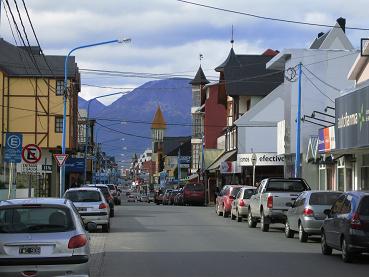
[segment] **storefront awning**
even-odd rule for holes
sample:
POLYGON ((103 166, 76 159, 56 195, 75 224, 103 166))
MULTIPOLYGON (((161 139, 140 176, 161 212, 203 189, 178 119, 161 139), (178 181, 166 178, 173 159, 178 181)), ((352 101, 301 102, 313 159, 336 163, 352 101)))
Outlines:
POLYGON ((237 153, 237 150, 233 150, 228 152, 227 152, 222 155, 213 163, 209 166, 207 170, 212 171, 218 170, 222 162, 228 161, 231 157, 237 153))

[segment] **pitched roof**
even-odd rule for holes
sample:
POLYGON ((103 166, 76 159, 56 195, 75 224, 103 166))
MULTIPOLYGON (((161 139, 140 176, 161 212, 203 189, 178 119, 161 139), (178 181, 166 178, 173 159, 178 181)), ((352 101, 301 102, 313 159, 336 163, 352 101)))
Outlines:
POLYGON ((272 59, 271 51, 267 51, 268 55, 236 55, 232 48, 225 62, 216 69, 224 72, 224 76, 227 94, 230 96, 264 96, 271 92, 275 88, 283 82, 283 73, 274 70, 266 69, 266 63, 272 59))
POLYGON ((201 67, 202 66, 200 66, 194 78, 190 83, 190 84, 195 85, 201 85, 208 84, 209 82, 206 78, 206 77, 201 67))
MULTIPOLYGON (((64 64, 65 56, 48 55, 42 56, 40 48, 36 46, 28 47, 18 47, 0 38, 0 70, 2 70, 9 76, 22 76, 43 77, 64 78, 64 64), (45 61, 46 58, 47 64, 45 61)), ((75 56, 70 56, 68 62, 68 78, 74 78, 78 73, 78 68, 75 62, 75 56)))
POLYGON ((166 129, 166 121, 165 123, 164 117, 160 108, 160 106, 158 106, 158 107, 153 120, 152 122, 151 129, 166 129))

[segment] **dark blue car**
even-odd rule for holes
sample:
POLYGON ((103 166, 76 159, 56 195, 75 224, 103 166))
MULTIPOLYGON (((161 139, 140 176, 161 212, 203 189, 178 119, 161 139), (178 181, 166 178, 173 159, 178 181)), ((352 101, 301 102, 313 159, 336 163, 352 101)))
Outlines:
POLYGON ((342 251, 342 258, 344 262, 351 262, 355 256, 362 253, 369 253, 369 192, 361 191, 351 191, 343 194, 337 199, 330 210, 326 210, 325 213, 327 217, 324 222, 321 229, 321 243, 322 253, 325 255, 329 255, 332 253, 332 249, 342 251))

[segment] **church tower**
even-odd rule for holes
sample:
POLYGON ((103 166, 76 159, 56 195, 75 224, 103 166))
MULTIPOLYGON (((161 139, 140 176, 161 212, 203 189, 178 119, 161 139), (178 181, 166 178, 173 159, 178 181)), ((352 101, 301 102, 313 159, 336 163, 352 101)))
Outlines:
POLYGON ((158 107, 151 125, 152 135, 152 143, 153 161, 155 161, 156 172, 158 173, 162 171, 163 169, 163 163, 162 159, 163 153, 163 146, 164 136, 166 128, 166 123, 163 116, 162 112, 159 106, 158 107))

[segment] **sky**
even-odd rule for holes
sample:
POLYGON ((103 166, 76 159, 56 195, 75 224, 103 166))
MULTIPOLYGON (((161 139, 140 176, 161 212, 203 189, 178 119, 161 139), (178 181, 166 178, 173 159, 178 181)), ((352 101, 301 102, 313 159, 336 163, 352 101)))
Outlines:
MULTIPOLYGON (((171 74, 187 77, 194 76, 200 64, 199 55, 204 55, 201 64, 208 79, 217 79, 217 74, 213 69, 223 62, 229 53, 232 25, 234 34, 234 49, 237 54, 258 54, 269 48, 280 50, 287 48, 307 48, 320 31, 326 32, 330 28, 299 25, 262 20, 191 5, 174 0, 65 0, 61 1, 39 0, 25 0, 38 37, 45 54, 65 55, 74 47, 91 43, 123 38, 131 38, 131 44, 113 44, 75 51, 76 60, 80 69, 97 69, 140 73, 171 74)), ((346 18, 348 27, 368 27, 367 22, 367 0, 352 1, 342 0, 329 1, 313 0, 308 1, 276 0, 192 0, 194 2, 232 10, 272 17, 323 24, 334 25, 337 18, 342 17, 346 18)), ((82 73, 82 89, 80 96, 86 99, 138 86, 150 80, 146 78, 138 78, 122 76, 105 76, 82 73), (96 88, 95 85, 115 88, 96 88)), ((7 20, 2 6, 0 33, 2 37, 9 42, 14 43, 7 20)), ((369 31, 359 31, 347 30, 347 35, 355 47, 359 47, 361 37, 369 37, 369 31)), ((117 98, 101 98, 103 104, 109 104, 117 98)), ((18 0, 21 10, 26 19, 20 0, 18 0)), ((31 35, 31 31, 26 24, 27 32, 31 35)), ((35 44, 34 38, 30 36, 31 43, 35 44)))

